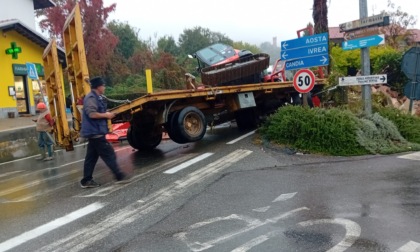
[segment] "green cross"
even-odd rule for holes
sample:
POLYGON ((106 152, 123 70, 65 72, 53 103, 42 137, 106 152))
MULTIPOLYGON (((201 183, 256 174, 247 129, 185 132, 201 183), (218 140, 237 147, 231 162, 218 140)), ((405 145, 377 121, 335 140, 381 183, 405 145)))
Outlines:
POLYGON ((22 51, 21 47, 17 47, 16 44, 16 42, 11 42, 11 48, 6 49, 5 51, 7 55, 12 55, 12 59, 18 59, 18 53, 21 53, 22 51))

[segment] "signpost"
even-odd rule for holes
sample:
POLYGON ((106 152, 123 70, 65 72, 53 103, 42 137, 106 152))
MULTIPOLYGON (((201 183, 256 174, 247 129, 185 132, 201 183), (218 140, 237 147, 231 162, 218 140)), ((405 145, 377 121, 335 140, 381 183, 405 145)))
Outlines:
POLYGON ((340 32, 347 32, 363 28, 375 26, 385 26, 389 25, 389 16, 385 16, 382 14, 378 14, 380 15, 376 15, 368 17, 361 18, 361 19, 348 22, 340 24, 339 26, 340 32))
POLYGON ((308 68, 316 66, 321 66, 328 65, 329 63, 329 56, 327 55, 317 55, 319 56, 310 57, 288 61, 286 62, 285 66, 285 70, 290 70, 304 68, 308 68))
POLYGON ((342 43, 342 49, 345 50, 351 50, 355 49, 364 48, 372 46, 381 45, 385 43, 385 36, 382 34, 378 35, 370 36, 367 37, 351 40, 346 41, 342 43))
POLYGON ((360 76, 344 77, 340 77, 339 80, 339 86, 343 86, 360 85, 379 84, 386 84, 387 82, 387 76, 388 75, 385 74, 381 75, 374 75, 360 76))
POLYGON ((313 72, 311 70, 307 69, 299 69, 294 76, 293 81, 294 88, 300 93, 306 93, 310 92, 313 88, 315 84, 315 76, 313 72))
POLYGON ((367 28, 344 33, 344 40, 350 40, 365 37, 379 34, 379 30, 378 27, 369 27, 371 28, 367 28))
POLYGON ((328 33, 322 33, 303 37, 291 40, 281 42, 281 51, 280 56, 281 60, 287 61, 286 63, 285 70, 289 70, 303 68, 307 68, 317 66, 323 66, 329 64, 328 48, 328 33))

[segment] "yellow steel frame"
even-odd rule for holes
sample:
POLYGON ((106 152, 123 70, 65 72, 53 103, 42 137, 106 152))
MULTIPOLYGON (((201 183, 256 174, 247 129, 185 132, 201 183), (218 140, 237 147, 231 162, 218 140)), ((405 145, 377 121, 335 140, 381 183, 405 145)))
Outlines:
POLYGON ((71 134, 67 120, 66 116, 66 112, 64 91, 62 79, 62 71, 59 62, 58 58, 56 41, 54 38, 48 45, 44 51, 43 56, 43 64, 44 66, 46 87, 48 98, 49 107, 51 115, 56 120, 55 133, 56 143, 60 146, 64 147, 67 149, 72 150, 73 148, 71 134))
POLYGON ((90 92, 89 77, 88 69, 84 44, 82 24, 79 4, 77 4, 66 21, 63 30, 63 37, 66 55, 68 79, 69 80, 72 94, 72 102, 74 121, 74 130, 79 133, 81 126, 82 113, 81 112, 83 97, 90 92))

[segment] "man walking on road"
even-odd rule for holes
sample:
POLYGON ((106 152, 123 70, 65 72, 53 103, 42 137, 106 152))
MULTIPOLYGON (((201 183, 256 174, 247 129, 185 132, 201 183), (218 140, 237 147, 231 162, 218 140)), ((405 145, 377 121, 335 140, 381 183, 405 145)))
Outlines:
POLYGON ((103 96, 105 89, 105 83, 103 79, 99 77, 95 77, 90 80, 90 84, 92 89, 90 93, 85 96, 83 103, 83 107, 81 131, 81 137, 88 139, 87 151, 84 163, 84 172, 82 180, 80 182, 81 188, 91 188, 101 186, 93 180, 93 172, 99 157, 103 160, 113 173, 116 179, 118 184, 130 182, 130 178, 121 171, 116 161, 116 155, 114 150, 110 143, 106 140, 105 136, 108 132, 107 119, 112 119, 116 114, 107 111, 107 106, 106 101, 103 96))

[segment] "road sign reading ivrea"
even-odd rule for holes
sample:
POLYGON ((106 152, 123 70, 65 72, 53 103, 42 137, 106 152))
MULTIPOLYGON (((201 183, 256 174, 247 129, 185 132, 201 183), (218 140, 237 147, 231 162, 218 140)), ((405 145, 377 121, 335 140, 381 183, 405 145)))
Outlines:
POLYGON ((339 77, 339 86, 346 86, 357 85, 376 84, 386 84, 387 82, 387 77, 386 73, 381 75, 375 75, 359 76, 343 77, 339 77))
POLYGON ((281 52, 281 60, 289 60, 293 59, 311 57, 311 56, 324 55, 328 54, 328 45, 326 44, 317 45, 301 48, 290 50, 285 50, 281 52))
POLYGON ((306 68, 318 66, 324 66, 329 64, 328 47, 328 33, 322 33, 291 40, 281 42, 281 51, 280 56, 281 60, 287 60, 285 68, 287 70, 306 68))
POLYGON ((294 88, 300 93, 306 93, 310 92, 313 88, 315 84, 315 76, 313 72, 311 70, 307 69, 299 69, 294 76, 293 81, 294 88))
POLYGON ((385 16, 382 14, 378 14, 380 15, 376 15, 348 22, 340 24, 339 26, 340 32, 346 32, 355 30, 367 27, 378 26, 385 26, 389 25, 389 16, 385 16))
POLYGON ((329 55, 327 54, 325 55, 321 55, 299 59, 291 60, 292 61, 287 61, 285 65, 285 70, 291 70, 295 69, 308 68, 316 66, 324 66, 329 64, 329 55))
POLYGON ((366 48, 367 47, 381 45, 385 43, 385 38, 383 34, 379 34, 381 35, 375 35, 357 39, 345 41, 342 44, 342 49, 345 50, 350 50, 362 48, 366 48))

